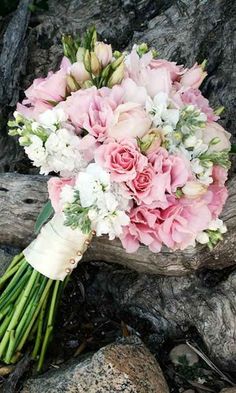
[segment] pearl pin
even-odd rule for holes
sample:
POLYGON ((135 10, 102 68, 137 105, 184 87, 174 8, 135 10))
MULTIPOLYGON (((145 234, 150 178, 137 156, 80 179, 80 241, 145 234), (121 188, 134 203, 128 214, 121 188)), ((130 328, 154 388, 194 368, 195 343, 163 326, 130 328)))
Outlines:
POLYGON ((72 264, 75 264, 76 262, 77 261, 73 258, 72 258, 68 261, 72 264))
POLYGON ((77 256, 82 256, 82 252, 81 251, 77 251, 77 256))
POLYGON ((65 271, 68 275, 69 274, 71 273, 71 269, 70 268, 66 268, 65 271))
POLYGON ((85 240, 85 244, 88 245, 90 244, 90 240, 86 239, 88 240, 85 240))

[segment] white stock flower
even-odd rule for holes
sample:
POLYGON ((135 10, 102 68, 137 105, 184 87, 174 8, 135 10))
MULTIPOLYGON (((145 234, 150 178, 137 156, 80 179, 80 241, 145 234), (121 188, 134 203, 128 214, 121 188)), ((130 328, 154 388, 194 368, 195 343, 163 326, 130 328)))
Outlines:
POLYGON ((227 232, 227 230, 226 226, 221 219, 217 218, 218 219, 212 220, 209 224, 208 229, 214 231, 215 231, 219 230, 220 234, 221 232, 222 234, 227 232))
POLYGON ((28 156, 30 160, 32 160, 34 166, 39 167, 43 165, 47 159, 47 154, 42 141, 39 137, 35 135, 31 135, 30 138, 31 143, 29 146, 25 146, 25 151, 28 156))
POLYGON ((62 108, 52 108, 54 109, 49 109, 39 115, 39 121, 42 125, 54 130, 56 129, 56 125, 60 124, 66 121, 68 117, 66 113, 64 112, 62 108))
POLYGON ((201 232, 197 235, 196 240, 198 243, 203 244, 207 244, 209 241, 209 237, 207 233, 203 231, 204 232, 201 232))
POLYGON ((163 92, 156 94, 153 100, 149 97, 147 98, 146 103, 146 111, 151 115, 153 122, 153 123, 156 127, 162 125, 172 127, 170 128, 175 129, 177 122, 178 124, 179 118, 179 110, 177 109, 168 108, 169 103, 167 94, 163 92))
POLYGON ((60 172, 62 175, 67 176, 77 173, 87 165, 81 154, 79 150, 80 141, 79 137, 70 130, 64 129, 60 129, 50 134, 45 144, 45 147, 47 155, 47 159, 44 166, 42 164, 41 173, 47 174, 52 171, 56 172, 60 172))
POLYGON ((108 214, 100 220, 98 216, 97 218, 98 219, 93 222, 93 227, 96 231, 97 236, 102 236, 100 235, 108 234, 109 236, 109 240, 113 240, 114 238, 119 236, 123 231, 122 227, 128 225, 130 221, 128 215, 124 212, 120 210, 118 210, 113 213, 108 214))
POLYGON ((62 204, 63 205, 73 203, 75 199, 75 195, 74 188, 70 185, 67 184, 63 186, 60 195, 60 200, 62 204))

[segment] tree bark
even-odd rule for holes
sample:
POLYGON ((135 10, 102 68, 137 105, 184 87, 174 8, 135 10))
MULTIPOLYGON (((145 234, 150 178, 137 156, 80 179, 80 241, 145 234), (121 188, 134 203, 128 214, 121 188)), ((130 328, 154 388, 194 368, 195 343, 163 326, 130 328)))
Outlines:
MULTIPOLYGON (((229 197, 223 212, 222 217, 228 227, 228 231, 225 235, 223 240, 210 252, 206 246, 200 246, 184 251, 171 252, 164 248, 162 252, 155 254, 149 251, 147 247, 143 246, 135 253, 131 254, 127 254, 123 248, 119 240, 109 241, 107 237, 95 238, 83 258, 84 261, 99 260, 110 262, 118 263, 141 272, 170 275, 183 275, 203 267, 208 267, 213 269, 226 267, 235 264, 236 260, 236 251, 234 246, 236 238, 235 232, 236 228, 235 216, 236 214, 236 174, 228 183, 229 193, 229 197)), ((12 174, 0 174, 0 197, 1 201, 0 212, 0 244, 5 244, 23 247, 27 246, 34 236, 34 225, 37 217, 43 205, 47 200, 48 196, 46 184, 47 178, 39 176, 12 174)))
POLYGON ((88 301, 96 305, 99 312, 111 315, 113 319, 121 319, 146 338, 148 346, 160 353, 162 344, 168 339, 172 340, 183 336, 189 328, 195 327, 206 345, 206 349, 202 348, 204 353, 208 351, 208 355, 219 367, 231 372, 236 371, 236 320, 235 316, 236 310, 235 300, 236 296, 236 272, 224 276, 225 281, 211 286, 211 281, 204 280, 194 275, 183 277, 176 277, 158 276, 113 268, 104 264, 94 263, 90 272, 93 276, 92 284, 86 290, 88 301))

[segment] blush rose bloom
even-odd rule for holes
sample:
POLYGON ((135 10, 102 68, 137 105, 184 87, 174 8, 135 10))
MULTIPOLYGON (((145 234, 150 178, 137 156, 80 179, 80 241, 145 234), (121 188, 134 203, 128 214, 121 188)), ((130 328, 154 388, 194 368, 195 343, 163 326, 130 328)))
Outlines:
POLYGON ((225 183, 228 177, 228 171, 224 168, 218 165, 214 165, 212 171, 213 184, 218 184, 216 185, 224 186, 225 183))
POLYGON ((171 62, 165 59, 152 59, 150 63, 150 68, 155 69, 161 68, 165 68, 170 74, 171 79, 173 82, 179 79, 180 77, 184 72, 183 66, 175 64, 177 63, 175 62, 171 62))
POLYGON ((188 87, 196 89, 200 86, 202 82, 205 78, 207 76, 207 72, 203 70, 202 66, 195 63, 195 64, 192 68, 188 69, 187 70, 183 75, 180 80, 180 83, 183 87, 188 88, 188 87))
POLYGON ((215 122, 210 122, 208 123, 207 123, 205 128, 202 131, 202 135, 203 143, 208 144, 211 140, 215 138, 219 138, 220 142, 216 144, 210 146, 208 150, 209 153, 215 151, 230 150, 231 146, 230 140, 231 134, 224 129, 221 125, 215 122))
POLYGON ((141 205, 132 209, 129 214, 130 222, 128 226, 124 227, 123 232, 120 239, 124 248, 126 249, 127 253, 132 253, 137 251, 141 243, 149 247, 149 250, 153 252, 160 252, 162 243, 158 235, 159 211, 158 209, 151 209, 147 206, 141 205))
POLYGON ((73 125, 79 133, 84 128, 88 133, 99 141, 104 141, 108 136, 108 130, 114 122, 114 111, 121 101, 123 94, 123 90, 120 86, 116 86, 111 89, 103 88, 98 91, 95 86, 88 89, 82 90, 72 93, 62 105, 63 109, 67 114, 73 125))
POLYGON ((221 186, 217 184, 212 184, 208 187, 208 191, 207 196, 209 200, 208 207, 211 212, 213 220, 214 219, 216 219, 221 213, 223 209, 223 207, 228 197, 228 191, 226 187, 225 186, 221 186))
POLYGON ((173 155, 169 155, 166 149, 160 147, 157 151, 148 155, 149 162, 151 163, 156 174, 157 179, 156 190, 156 201, 166 202, 166 194, 171 194, 175 192, 178 187, 183 187, 187 181, 190 176, 190 172, 186 165, 185 161, 181 157, 173 155))
POLYGON ((149 205, 153 203, 157 199, 158 193, 158 177, 155 172, 152 166, 150 164, 145 167, 142 171, 137 173, 136 177, 133 180, 125 182, 129 190, 129 194, 135 199, 138 204, 144 203, 149 205))
POLYGON ((139 86, 145 87, 146 91, 152 98, 160 92, 164 92, 168 94, 170 93, 172 83, 171 76, 171 72, 169 68, 164 64, 154 67, 152 61, 153 61, 151 52, 147 53, 140 58, 135 49, 133 49, 128 57, 126 63, 127 77, 131 78, 135 83, 139 86))
POLYGON ((55 73, 49 72, 47 78, 38 78, 34 80, 32 85, 25 91, 26 99, 23 100, 22 104, 17 104, 17 111, 28 117, 34 118, 37 121, 39 114, 53 107, 53 102, 57 103, 65 99, 66 93, 67 79, 66 81, 67 74, 64 68, 62 68, 55 73))
POLYGON ((75 181, 71 178, 63 178, 53 177, 51 178, 50 178, 47 184, 48 188, 49 198, 51 202, 52 206, 56 213, 61 211, 62 207, 60 203, 60 195, 62 190, 65 185, 69 185, 73 186, 75 181))
POLYGON ((167 209, 161 211, 160 218, 162 221, 158 228, 158 234, 162 242, 168 247, 174 250, 178 249, 182 250, 189 246, 194 246, 196 237, 198 233, 208 228, 208 226, 212 218, 211 213, 204 200, 189 200, 186 198, 182 198, 178 200, 171 197, 172 203, 167 209))
POLYGON ((117 142, 125 138, 134 138, 138 137, 140 138, 148 132, 152 122, 150 117, 143 109, 140 105, 132 102, 128 102, 120 105, 114 110, 114 119, 113 123, 108 130, 108 136, 115 139, 117 142))
POLYGON ((111 142, 106 144, 101 145, 95 152, 95 161, 102 167, 106 170, 110 172, 112 180, 116 182, 122 182, 131 180, 135 178, 137 174, 137 172, 141 172, 147 164, 148 162, 147 158, 139 152, 137 148, 137 144, 135 140, 124 140, 119 143, 115 142, 111 142))

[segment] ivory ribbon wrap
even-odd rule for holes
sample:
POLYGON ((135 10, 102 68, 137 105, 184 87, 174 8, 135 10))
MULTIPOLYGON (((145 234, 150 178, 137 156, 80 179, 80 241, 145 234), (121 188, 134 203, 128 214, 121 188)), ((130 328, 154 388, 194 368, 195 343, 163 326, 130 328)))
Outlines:
POLYGON ((83 254, 86 250, 89 243, 92 237, 92 233, 84 234, 78 229, 73 230, 69 227, 64 225, 64 217, 63 213, 58 213, 45 225, 44 225, 36 239, 23 251, 23 253, 28 263, 36 270, 45 276, 51 279, 63 281, 68 274, 74 269, 82 258, 83 254))

